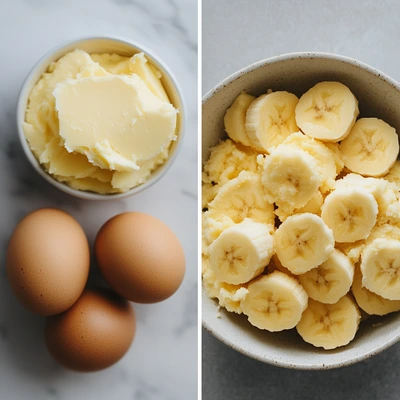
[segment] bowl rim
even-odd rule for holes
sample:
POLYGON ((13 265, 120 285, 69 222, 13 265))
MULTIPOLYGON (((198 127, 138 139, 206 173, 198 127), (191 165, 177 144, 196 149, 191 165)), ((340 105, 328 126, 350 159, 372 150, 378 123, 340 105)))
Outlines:
MULTIPOLYGON (((214 329, 204 316, 204 309, 202 306, 202 325, 205 330, 224 344, 242 354, 261 362, 275 366, 299 370, 325 370, 338 368, 355 364, 359 362, 367 359, 387 349, 400 340, 400 331, 389 340, 371 349, 365 351, 355 356, 336 362, 327 362, 323 364, 296 364, 260 355, 244 348, 227 337, 222 333, 214 329)), ((395 88, 400 92, 400 83, 395 80, 383 72, 365 63, 349 57, 327 52, 293 52, 267 58, 253 63, 233 73, 224 79, 205 94, 202 99, 202 107, 215 95, 227 86, 244 75, 257 69, 264 66, 291 59, 329 59, 337 61, 341 61, 360 68, 367 71, 385 81, 395 88)), ((210 299, 205 292, 202 284, 202 304, 205 299, 213 302, 218 306, 215 299, 210 299)), ((224 309, 220 311, 226 312, 224 309)))
POLYGON ((374 67, 350 57, 327 52, 295 52, 291 53, 287 53, 271 57, 257 61, 233 73, 225 78, 211 89, 203 96, 202 105, 203 105, 212 97, 226 86, 239 78, 246 73, 250 72, 257 69, 262 66, 292 59, 302 59, 300 58, 309 59, 317 58, 324 59, 331 59, 337 61, 341 61, 361 68, 362 69, 366 70, 376 76, 381 78, 393 86, 394 86, 400 90, 400 83, 395 80, 383 72, 374 67))
POLYGON ((84 200, 106 201, 123 199, 143 191, 153 185, 162 178, 173 164, 182 146, 184 134, 186 126, 186 107, 181 88, 175 76, 163 60, 151 50, 136 41, 121 36, 105 35, 90 35, 79 37, 64 41, 53 47, 40 57, 30 70, 23 82, 18 96, 17 105, 16 119, 19 141, 23 149, 25 155, 31 165, 38 174, 53 186, 65 193, 84 200), (171 83, 176 94, 179 108, 180 120, 178 135, 173 152, 168 157, 164 163, 156 169, 157 173, 151 175, 147 181, 123 193, 111 194, 103 194, 75 189, 64 183, 58 181, 43 169, 41 165, 32 152, 25 137, 23 126, 25 119, 26 106, 30 92, 33 79, 39 70, 43 69, 44 64, 49 65, 54 54, 64 50, 72 45, 79 46, 82 42, 98 41, 101 40, 107 40, 127 45, 149 56, 163 74, 167 76, 171 83))

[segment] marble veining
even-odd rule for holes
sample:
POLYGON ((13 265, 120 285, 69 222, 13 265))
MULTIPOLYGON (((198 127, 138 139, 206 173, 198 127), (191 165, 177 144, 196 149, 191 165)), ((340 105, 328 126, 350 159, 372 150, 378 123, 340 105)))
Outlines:
MULTIPOLYGON (((60 2, 45 0, 0 0, 0 15, 4 16, 0 29, 2 60, 0 67, 0 327, 0 399, 33 400, 106 400, 114 398, 121 400, 189 400, 197 398, 197 115, 197 0, 151 0, 147 1, 111 0, 72 0, 60 2), (33 64, 46 52, 61 42, 89 35, 113 35, 133 40, 147 47, 162 58, 176 77, 182 90, 186 107, 186 129, 182 148, 174 164, 163 178, 151 188, 131 198, 108 202, 91 202, 73 198, 53 188, 30 167, 18 142, 15 120, 16 102, 22 83, 33 64), (135 305, 137 320, 137 335, 130 351, 119 363, 107 370, 91 374, 80 374, 68 371, 57 365, 47 353, 43 338, 44 319, 31 314, 17 303, 8 285, 5 268, 5 257, 8 240, 16 224, 29 212, 40 207, 57 207, 71 213, 82 225, 92 246, 97 231, 106 220, 117 213, 132 210, 147 212, 161 219, 170 226, 181 240, 187 261, 187 272, 182 286, 174 296, 162 303, 151 305, 135 305)), ((105 284, 92 261, 89 284, 105 284)))

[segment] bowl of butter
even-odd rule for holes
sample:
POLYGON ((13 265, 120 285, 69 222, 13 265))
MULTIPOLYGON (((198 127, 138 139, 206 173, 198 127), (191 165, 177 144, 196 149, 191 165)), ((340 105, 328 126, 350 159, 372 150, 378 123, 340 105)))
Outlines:
POLYGON ((315 370, 340 367, 358 362, 379 353, 400 340, 400 174, 399 148, 400 114, 396 105, 400 100, 400 85, 385 74, 359 61, 328 53, 294 53, 271 58, 251 65, 224 80, 204 97, 202 109, 203 172, 202 177, 202 269, 203 285, 202 308, 204 327, 224 343, 243 354, 269 364, 290 368, 315 370))
POLYGON ((184 124, 183 100, 176 82, 168 68, 148 50, 130 41, 107 37, 91 37, 75 40, 61 45, 44 55, 33 68, 23 84, 17 106, 17 123, 20 140, 27 158, 38 173, 55 187, 77 197, 94 200, 102 200, 126 197, 139 192, 150 186, 163 176, 176 157, 182 139, 184 124))

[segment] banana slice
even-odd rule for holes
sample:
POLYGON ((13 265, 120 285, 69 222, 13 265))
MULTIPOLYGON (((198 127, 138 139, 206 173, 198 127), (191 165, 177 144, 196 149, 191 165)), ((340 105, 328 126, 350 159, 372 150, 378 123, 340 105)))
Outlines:
POLYGON ((231 218, 233 222, 238 223, 242 222, 245 218, 249 218, 256 222, 267 223, 271 228, 271 232, 273 232, 275 220, 273 205, 267 202, 264 197, 264 191, 260 179, 260 175, 252 172, 242 171, 237 177, 223 185, 214 199, 209 205, 209 215, 215 219, 222 215, 231 218))
POLYGON ((304 133, 309 136, 324 141, 333 142, 337 142, 345 138, 349 133, 359 113, 358 102, 352 92, 344 85, 338 82, 325 81, 317 84, 302 95, 296 108, 295 115, 297 124, 304 133))
POLYGON ((334 249, 334 240, 332 231, 324 222, 320 217, 309 213, 294 215, 286 219, 279 227, 275 233, 274 238, 274 247, 277 255, 283 266, 290 270, 291 273, 298 275, 305 273, 326 261, 334 249))
POLYGON ((204 183, 212 184, 214 186, 221 186, 230 180, 238 176, 240 172, 244 170, 248 171, 257 172, 258 168, 257 157, 258 153, 247 147, 239 145, 228 139, 228 140, 223 141, 211 149, 209 160, 205 163, 202 178, 204 183))
POLYGON ((264 224, 258 223, 246 218, 242 223, 233 226, 223 231, 215 241, 209 246, 210 260, 210 267, 214 272, 217 280, 233 284, 241 284, 249 281, 263 272, 264 268, 268 265, 273 253, 273 239, 269 232, 269 228, 264 224))
POLYGON ((366 246, 372 243, 376 239, 381 238, 390 239, 394 239, 400 241, 400 228, 394 225, 385 223, 380 225, 375 225, 367 239, 361 240, 351 243, 336 243, 335 247, 341 251, 350 258, 351 261, 355 264, 359 262, 362 254, 366 246))
POLYGON ((399 200, 400 194, 395 184, 381 178, 366 178, 356 174, 351 173, 336 182, 336 188, 346 188, 362 187, 369 191, 374 197, 378 205, 378 209, 377 224, 383 224, 387 223, 398 224, 400 221, 400 202, 399 200))
POLYGON ((231 106, 226 112, 224 118, 224 122, 225 130, 230 138, 236 142, 242 143, 243 145, 250 146, 251 144, 245 129, 246 113, 248 108, 255 98, 255 96, 250 95, 244 92, 237 97, 231 106))
POLYGON ((353 284, 352 285, 352 292, 354 296, 356 301, 360 308, 370 315, 378 315, 382 316, 388 314, 392 312, 400 311, 400 300, 389 300, 382 297, 370 291, 366 288, 362 286, 362 276, 359 267, 356 267, 353 284))
POLYGON ((317 165, 313 157, 302 150, 294 149, 288 146, 282 145, 277 148, 266 158, 262 175, 262 181, 265 191, 265 196, 268 202, 275 203, 279 207, 288 208, 290 209, 304 207, 310 199, 314 196, 321 183, 322 179, 317 170, 317 165))
POLYGON ((356 122, 347 138, 341 142, 340 149, 346 167, 352 171, 364 175, 376 177, 387 174, 390 169, 394 164, 399 154, 399 148, 398 137, 395 129, 382 120, 375 118, 361 118, 356 122))
POLYGON ((360 187, 352 189, 337 189, 327 196, 322 207, 321 217, 324 221, 332 230, 336 242, 354 242, 366 238, 370 233, 375 224, 378 213, 378 206, 374 196, 365 189, 360 187))
POLYGON ((246 122, 245 126, 247 134, 253 147, 262 152, 270 152, 281 143, 292 133, 298 131, 295 118, 295 108, 298 102, 298 97, 291 93, 283 91, 278 91, 268 94, 262 95, 252 102, 246 113, 246 122))
POLYGON ((362 279, 362 285, 378 295, 390 300, 400 300, 400 240, 379 238, 366 246, 362 255, 361 267, 362 279))
POLYGON ((316 347, 321 347, 327 350, 334 349, 338 347, 346 345, 354 338, 359 326, 361 315, 359 308, 350 296, 346 295, 341 298, 336 304, 324 304, 314 300, 310 299, 306 310, 305 310, 299 323, 296 327, 297 331, 304 340, 316 347))
POLYGON ((297 132, 290 135, 283 143, 284 144, 304 151, 311 155, 315 160, 317 164, 317 169, 322 178, 320 190, 325 193, 334 187, 337 174, 336 156, 325 144, 312 138, 307 136, 300 132, 297 132))
POLYGON ((241 304, 243 312, 247 316, 250 323, 255 327, 273 332, 294 328, 300 320, 303 312, 307 306, 308 298, 307 294, 297 280, 279 271, 275 271, 269 275, 263 276, 248 285, 248 292, 241 304))
POLYGON ((298 277, 300 282, 310 298, 325 304, 334 304, 342 297, 348 293, 352 284, 354 273, 354 266, 348 257, 338 250, 335 249, 330 255, 326 261, 317 267, 298 277))

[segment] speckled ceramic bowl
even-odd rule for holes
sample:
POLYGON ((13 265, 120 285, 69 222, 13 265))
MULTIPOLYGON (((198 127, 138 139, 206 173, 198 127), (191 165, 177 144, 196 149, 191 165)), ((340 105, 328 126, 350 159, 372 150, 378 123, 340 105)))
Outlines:
MULTIPOLYGON (((223 117, 226 110, 237 96, 244 90, 254 95, 265 93, 269 88, 276 90, 286 90, 300 95, 319 81, 326 80, 337 80, 348 86, 358 99, 361 116, 373 116, 381 118, 400 131, 400 85, 385 74, 367 65, 352 59, 325 53, 295 53, 271 58, 251 65, 227 78, 204 97, 202 111, 202 152, 203 162, 209 158, 209 149, 225 136, 223 124, 223 117)), ((355 339, 347 346, 329 351, 316 348, 304 342, 295 330, 273 333, 259 330, 251 325, 244 315, 238 315, 219 310, 216 302, 209 299, 203 292, 203 324, 206 329, 224 343, 236 350, 248 356, 267 363, 284 367, 300 369, 328 369, 352 364, 372 356, 389 347, 400 339, 400 312, 381 317, 372 317, 361 323, 355 339)))
POLYGON ((87 37, 64 43, 51 50, 40 59, 33 68, 27 77, 22 87, 19 97, 17 107, 17 122, 19 137, 24 151, 29 161, 37 172, 46 180, 54 186, 63 191, 76 197, 92 200, 112 200, 124 198, 140 192, 157 182, 166 172, 172 164, 176 157, 182 141, 184 130, 184 122, 185 116, 183 99, 178 84, 172 74, 164 63, 149 50, 142 46, 134 42, 123 39, 110 37, 87 37), (136 53, 143 52, 148 60, 162 73, 162 82, 171 102, 175 108, 179 109, 176 132, 178 139, 172 143, 169 156, 165 163, 156 169, 145 183, 134 188, 124 193, 118 194, 101 194, 73 189, 67 185, 58 181, 45 171, 32 153, 26 140, 22 126, 25 118, 25 112, 29 95, 33 87, 47 69, 50 63, 57 60, 67 53, 76 49, 81 49, 89 53, 115 53, 124 56, 131 56, 136 53))

